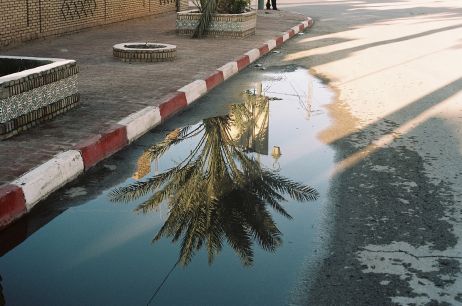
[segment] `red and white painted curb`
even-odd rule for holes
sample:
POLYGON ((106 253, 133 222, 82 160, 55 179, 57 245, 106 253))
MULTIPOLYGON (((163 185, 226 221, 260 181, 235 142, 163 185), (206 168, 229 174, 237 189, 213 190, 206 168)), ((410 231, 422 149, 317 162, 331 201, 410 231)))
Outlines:
POLYGON ((11 183, 0 186, 0 230, 31 210, 34 206, 53 192, 76 178, 90 168, 123 148, 153 128, 182 110, 221 83, 247 67, 251 63, 255 61, 283 43, 296 34, 312 26, 314 21, 310 18, 306 20, 275 38, 267 41, 261 47, 250 50, 236 60, 228 63, 219 68, 204 80, 196 80, 164 98, 158 106, 150 106, 130 115, 99 134, 83 141, 76 145, 74 150, 66 151, 58 154, 48 161, 25 174, 11 183))

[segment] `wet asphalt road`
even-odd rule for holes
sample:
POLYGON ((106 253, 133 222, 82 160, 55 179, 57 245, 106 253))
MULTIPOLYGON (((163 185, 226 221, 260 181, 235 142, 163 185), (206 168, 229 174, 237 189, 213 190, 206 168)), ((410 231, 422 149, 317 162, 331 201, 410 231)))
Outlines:
MULTIPOLYGON (((426 175, 421 156, 416 152, 399 145, 394 147, 380 148, 372 148, 373 152, 358 163, 335 176, 330 190, 331 202, 331 215, 333 227, 329 247, 305 303, 309 305, 392 305, 396 304, 437 305, 448 305, 455 304, 433 299, 429 300, 424 291, 428 288, 434 287, 439 291, 435 293, 443 299, 453 293, 446 289, 453 285, 460 274, 460 257, 455 256, 420 254, 414 251, 431 244, 433 252, 443 251, 456 246, 457 238, 452 232, 452 225, 443 219, 447 209, 455 205, 456 201, 451 184, 443 182, 437 185, 430 182, 426 175)), ((332 144, 337 153, 336 160, 342 160, 358 152, 358 138, 368 138, 375 130, 370 128, 340 139, 332 144)), ((462 303, 462 295, 458 293, 453 296, 454 300, 462 303)), ((389 122, 389 130, 393 129, 394 124, 389 122)))
POLYGON ((392 1, 381 3, 375 1, 353 2, 342 1, 328 2, 305 1, 301 2, 281 1, 281 8, 301 12, 314 17, 315 23, 313 29, 291 41, 270 62, 292 63, 309 68, 319 77, 324 78, 337 92, 337 100, 327 108, 334 121, 334 125, 318 136, 335 149, 337 168, 332 177, 330 191, 330 211, 326 224, 331 224, 323 258, 315 271, 308 271, 305 283, 300 286, 298 296, 293 304, 302 305, 462 305, 462 248, 461 241, 462 209, 460 147, 460 107, 462 100, 458 99, 460 74, 449 65, 431 67, 436 63, 424 58, 418 75, 406 65, 417 58, 415 54, 411 60, 396 59, 379 48, 389 48, 402 42, 402 53, 406 54, 406 48, 415 53, 421 46, 420 37, 432 41, 432 34, 440 35, 433 40, 450 45, 455 41, 445 41, 446 33, 461 26, 442 27, 438 23, 432 31, 424 31, 415 24, 428 25, 437 20, 433 13, 460 16, 462 9, 453 1, 392 1), (437 68, 446 85, 427 94, 428 88, 415 91, 415 82, 437 82, 433 77, 437 68), (412 23, 420 34, 410 35, 387 32, 381 28, 385 23, 399 28, 401 22, 403 30, 412 23), (401 82, 395 82, 385 73, 394 68, 394 78, 403 78, 401 82), (446 113, 442 103, 452 107, 454 114, 446 113), (386 66, 380 70, 371 70, 374 64, 386 66), (361 45, 361 39, 379 41, 361 45), (419 98, 409 103, 406 98, 413 95, 419 98), (439 106, 440 112, 432 111, 439 106))

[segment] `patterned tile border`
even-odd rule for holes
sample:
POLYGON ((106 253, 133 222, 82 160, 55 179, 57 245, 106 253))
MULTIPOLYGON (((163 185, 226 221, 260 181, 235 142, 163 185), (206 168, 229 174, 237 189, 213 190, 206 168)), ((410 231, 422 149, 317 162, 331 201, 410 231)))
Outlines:
POLYGON ((4 56, 0 56, 0 60, 27 61, 33 62, 40 66, 34 68, 25 70, 0 77, 0 139, 5 139, 29 128, 45 120, 50 119, 63 112, 77 105, 79 98, 77 86, 77 80, 78 68, 75 61, 71 60, 37 58, 4 56))
MULTIPOLYGON (((207 36, 214 37, 243 38, 250 36, 255 34, 256 22, 257 17, 256 10, 241 14, 217 14, 213 16, 208 31, 206 32, 207 36)), ((178 12, 176 22, 176 30, 179 35, 192 35, 196 28, 201 14, 196 11, 198 10, 189 10, 191 11, 178 12)))
POLYGON ((50 194, 74 179, 99 162, 120 150, 153 128, 184 109, 190 104, 194 102, 213 88, 240 71, 257 59, 276 47, 278 41, 285 41, 284 37, 291 37, 299 32, 309 28, 313 25, 313 20, 307 17, 307 20, 292 28, 274 39, 267 41, 263 46, 249 51, 235 61, 226 64, 219 68, 204 80, 197 80, 183 87, 177 91, 164 97, 158 107, 150 106, 128 116, 107 130, 98 135, 85 140, 78 144, 75 149, 60 153, 45 163, 30 171, 11 183, 0 186, 0 229, 7 226, 28 212, 40 201, 50 194))
POLYGON ((0 140, 9 138, 38 124, 44 121, 49 120, 73 108, 78 105, 79 101, 79 95, 80 94, 76 93, 71 95, 57 101, 44 106, 38 109, 36 109, 12 119, 4 123, 0 123, 0 140))

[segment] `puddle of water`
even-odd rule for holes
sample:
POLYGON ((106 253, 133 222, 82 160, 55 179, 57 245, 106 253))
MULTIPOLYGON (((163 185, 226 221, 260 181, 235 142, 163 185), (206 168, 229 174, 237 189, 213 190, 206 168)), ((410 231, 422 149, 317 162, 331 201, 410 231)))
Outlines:
MULTIPOLYGON (((89 304, 132 305, 144 304, 193 305, 215 304, 222 305, 279 305, 289 303, 301 279, 306 279, 306 266, 315 262, 322 247, 322 220, 327 200, 328 174, 333 164, 334 152, 317 139, 317 135, 330 124, 324 107, 333 96, 320 81, 310 76, 306 70, 294 66, 261 71, 257 69, 248 70, 215 90, 193 107, 95 169, 88 176, 52 197, 26 220, 26 232, 36 232, 11 250, 2 245, 4 254, 0 260, 0 272, 4 298, 9 303, 17 305, 56 304, 76 305, 89 304), (130 200, 126 204, 116 200, 130 200), (160 233, 158 241, 151 242, 160 233), (157 182, 161 190, 154 188, 157 182)), ((1 236, 4 242, 13 237, 1 236)))

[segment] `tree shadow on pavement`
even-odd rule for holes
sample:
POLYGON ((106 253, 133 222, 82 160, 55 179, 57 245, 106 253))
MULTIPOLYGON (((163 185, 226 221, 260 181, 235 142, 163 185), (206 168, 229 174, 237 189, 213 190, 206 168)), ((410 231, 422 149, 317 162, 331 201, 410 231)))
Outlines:
POLYGON ((315 24, 297 44, 301 54, 294 56, 298 60, 303 60, 306 65, 310 67, 324 64, 346 58, 356 52, 370 48, 402 42, 461 28, 462 7, 453 7, 445 6, 437 7, 423 6, 421 2, 418 7, 400 7, 404 5, 411 6, 412 2, 404 1, 334 1, 301 3, 280 1, 283 9, 306 14, 315 20, 315 24), (416 31, 412 29, 405 32, 399 29, 392 33, 392 39, 355 44, 360 38, 355 38, 352 31, 357 30, 364 26, 386 26, 392 28, 398 20, 412 24, 417 22, 422 23, 439 21, 451 24, 431 28, 425 27, 425 31, 416 31), (345 48, 337 50, 322 52, 322 50, 315 54, 303 54, 304 51, 318 49, 340 44, 345 43, 345 48), (347 42, 353 43, 351 48, 347 42), (408 31, 415 32, 409 35, 408 31))
MULTIPOLYGON (((460 300, 455 288, 461 269, 461 258, 457 250, 459 237, 455 234, 454 226, 460 226, 460 212, 456 210, 460 186, 453 182, 461 182, 459 165, 447 170, 446 177, 433 177, 428 169, 439 165, 435 159, 446 159, 450 151, 455 162, 460 159, 459 142, 454 128, 434 115, 462 90, 462 77, 448 77, 448 83, 436 89, 425 89, 423 96, 412 101, 373 122, 358 128, 359 119, 353 117, 345 106, 339 101, 328 107, 336 122, 318 137, 335 148, 337 167, 330 190, 332 212, 327 223, 332 225, 326 254, 315 273, 307 273, 303 284, 298 287, 293 304, 322 305, 390 305, 395 303, 434 304, 457 304, 460 300), (438 126, 438 134, 453 140, 444 147, 432 148, 432 152, 419 151, 419 141, 434 141, 433 126, 438 126)), ((352 74, 350 80, 340 79, 339 85, 365 78, 382 71, 425 58, 436 53, 457 48, 453 40, 444 45, 430 44, 437 37, 458 35, 461 27, 462 7, 451 7, 449 1, 439 3, 402 1, 336 1, 297 3, 280 1, 283 9, 301 12, 314 18, 315 25, 293 44, 285 59, 317 70, 317 66, 332 64, 330 72, 343 67, 336 63, 368 48, 373 52, 362 54, 356 63, 367 64, 378 59, 367 56, 375 52, 401 52, 400 46, 419 40, 430 43, 429 48, 419 48, 393 60, 379 63, 378 67, 352 74), (366 25, 371 32, 363 33, 366 25), (388 48, 372 50, 383 46, 391 46, 388 48), (377 35, 372 33, 377 28, 377 35)))
MULTIPOLYGON (((462 257, 458 255, 458 238, 453 224, 460 224, 460 213, 457 209, 459 187, 448 179, 433 180, 426 166, 431 165, 436 156, 427 159, 427 153, 410 148, 423 137, 430 139, 435 136, 431 128, 436 124, 442 131, 438 134, 454 140, 446 148, 436 148, 441 159, 447 158, 447 151, 457 152, 462 144, 457 142, 453 127, 448 126, 445 121, 436 117, 432 111, 445 106, 445 102, 460 92, 462 88, 461 77, 368 125, 360 128, 350 127, 353 131, 336 137, 333 128, 320 135, 323 140, 333 146, 336 152, 337 169, 330 192, 333 212, 331 239, 329 245, 329 253, 323 260, 313 282, 306 286, 310 288, 307 299, 299 303, 311 305, 387 305, 402 301, 456 304, 459 298, 454 288, 457 278, 460 274, 462 257)), ((454 168, 447 176, 460 182, 458 167, 454 164, 454 168)), ((336 115, 336 120, 345 120, 337 116, 352 116, 344 109, 336 115)), ((299 296, 307 296, 307 288, 299 290, 299 296)))

